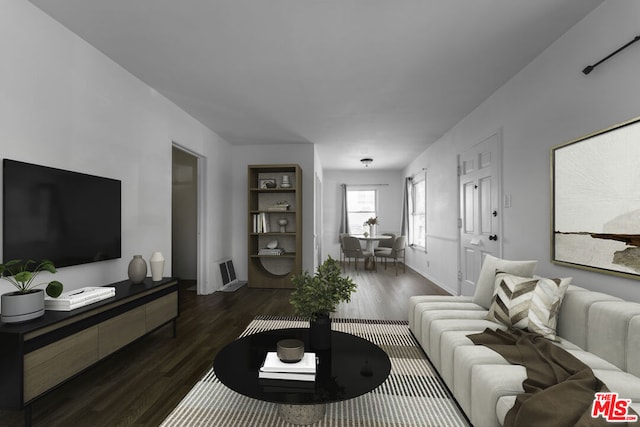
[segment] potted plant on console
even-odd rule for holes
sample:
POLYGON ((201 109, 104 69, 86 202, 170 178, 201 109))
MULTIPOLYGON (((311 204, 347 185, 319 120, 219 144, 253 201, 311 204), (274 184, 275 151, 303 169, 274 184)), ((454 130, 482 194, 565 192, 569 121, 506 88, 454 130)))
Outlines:
POLYGON ((290 301, 299 316, 310 320, 310 343, 312 348, 319 350, 325 350, 331 347, 331 324, 330 313, 334 312, 338 304, 343 301, 350 302, 351 294, 358 286, 347 276, 342 276, 339 262, 329 256, 317 269, 316 273, 312 276, 306 271, 299 275, 295 275, 292 279, 295 289, 292 294, 290 301))
POLYGON ((52 297, 57 297, 62 293, 63 285, 60 281, 53 281, 36 284, 34 281, 40 272, 45 271, 54 274, 56 270, 53 262, 44 259, 38 264, 32 260, 12 260, 0 265, 0 278, 4 279, 16 287, 17 291, 7 293, 0 295, 0 321, 7 323, 15 323, 34 319, 44 315, 44 293, 42 289, 34 289, 38 286, 47 284, 47 294, 52 297), (35 268, 29 269, 34 264, 35 268))

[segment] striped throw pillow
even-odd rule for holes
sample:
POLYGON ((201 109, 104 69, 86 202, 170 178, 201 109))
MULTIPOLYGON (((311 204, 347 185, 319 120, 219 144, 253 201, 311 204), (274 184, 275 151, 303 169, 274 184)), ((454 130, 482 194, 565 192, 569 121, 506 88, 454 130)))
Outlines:
POLYGON ((498 271, 496 274, 494 294, 487 318, 492 321, 498 322, 510 327, 521 329, 526 329, 532 332, 538 333, 549 339, 555 340, 555 336, 557 321, 557 316, 562 300, 571 281, 571 278, 554 279, 540 278, 525 278, 498 271))

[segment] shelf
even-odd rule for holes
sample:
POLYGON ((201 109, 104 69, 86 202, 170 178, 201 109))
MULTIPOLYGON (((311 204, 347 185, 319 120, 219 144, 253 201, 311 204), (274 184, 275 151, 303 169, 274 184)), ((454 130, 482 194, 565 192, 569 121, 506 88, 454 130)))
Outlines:
POLYGON ((260 193, 294 193, 296 192, 296 188, 268 188, 264 189, 260 188, 250 188, 250 191, 260 193))
POLYGON ((295 237, 297 233, 293 232, 277 232, 257 233, 253 233, 253 232, 249 234, 252 236, 291 236, 295 237))
POLYGON ((271 259, 290 258, 294 258, 296 257, 296 253, 284 253, 286 254, 278 255, 260 255, 256 254, 249 256, 252 258, 267 258, 271 259))
POLYGON ((264 288, 293 288, 291 277, 302 272, 302 172, 299 166, 294 164, 275 164, 273 165, 248 165, 248 207, 247 211, 248 245, 248 286, 264 288), (277 247, 287 251, 282 255, 258 255, 258 250, 277 240, 277 247), (289 178, 291 188, 260 188, 260 183, 268 180, 279 185, 286 180, 285 176, 289 178), (278 221, 281 217, 286 218, 288 222, 284 232, 280 232, 278 221), (272 210, 268 208, 283 204, 289 205, 289 210, 272 210), (271 230, 268 232, 255 232, 262 229, 271 230))
POLYGON ((256 214, 266 213, 271 214, 294 214, 298 212, 295 210, 278 211, 268 210, 253 210, 249 213, 256 214))

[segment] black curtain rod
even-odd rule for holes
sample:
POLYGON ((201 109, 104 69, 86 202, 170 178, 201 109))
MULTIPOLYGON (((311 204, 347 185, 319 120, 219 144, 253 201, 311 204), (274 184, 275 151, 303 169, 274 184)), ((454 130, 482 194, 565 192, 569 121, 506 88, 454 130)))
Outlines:
POLYGON ((637 36, 631 41, 618 49, 598 62, 592 65, 590 65, 583 69, 582 72, 586 75, 590 73, 596 67, 621 51, 625 49, 631 45, 632 44, 640 40, 640 35, 638 36, 637 36))

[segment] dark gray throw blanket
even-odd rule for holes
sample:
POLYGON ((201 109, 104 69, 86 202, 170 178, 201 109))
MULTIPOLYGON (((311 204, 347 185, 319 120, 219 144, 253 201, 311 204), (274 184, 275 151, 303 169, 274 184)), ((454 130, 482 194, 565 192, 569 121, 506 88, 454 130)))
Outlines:
MULTIPOLYGON (((504 427, 552 426, 556 427, 585 426, 612 426, 603 417, 591 418, 591 411, 596 392, 608 392, 605 385, 595 376, 589 367, 566 351, 540 335, 517 329, 511 329, 507 331, 486 329, 484 332, 467 336, 477 345, 484 345, 500 354, 510 363, 524 366, 527 371, 527 378, 523 383, 524 393, 518 395, 514 406, 506 415, 504 427)), ((615 426, 639 425, 636 423, 619 423, 615 426)), ((629 407, 629 414, 633 413, 629 407)))

